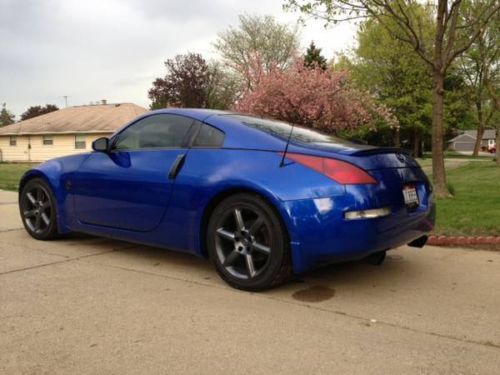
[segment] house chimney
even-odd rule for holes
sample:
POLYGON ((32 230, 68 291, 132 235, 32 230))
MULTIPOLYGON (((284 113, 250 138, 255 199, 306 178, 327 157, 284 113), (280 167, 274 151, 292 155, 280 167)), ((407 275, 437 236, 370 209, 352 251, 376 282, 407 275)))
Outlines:
POLYGON ((107 99, 102 99, 101 101, 102 105, 106 105, 107 103, 107 99))

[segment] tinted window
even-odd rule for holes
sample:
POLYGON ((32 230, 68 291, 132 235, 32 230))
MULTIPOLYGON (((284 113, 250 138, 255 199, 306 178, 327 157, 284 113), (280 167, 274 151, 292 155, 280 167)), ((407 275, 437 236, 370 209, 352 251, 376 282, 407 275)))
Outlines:
POLYGON ((202 126, 193 144, 193 147, 221 147, 223 143, 224 139, 224 133, 221 131, 211 126, 207 125, 202 125, 202 126))
POLYGON ((114 145, 115 149, 127 150, 150 148, 178 148, 183 146, 185 138, 194 120, 182 116, 170 115, 153 115, 137 122, 127 128, 119 134, 117 140, 114 145))
MULTIPOLYGON (((239 121, 250 127, 255 128, 275 136, 286 139, 290 136, 292 125, 288 123, 274 120, 269 120, 251 116, 239 115, 226 115, 229 117, 239 121)), ((337 144, 351 145, 351 143, 338 137, 320 132, 316 130, 310 129, 295 125, 290 141, 294 141, 302 143, 327 144, 337 144)))

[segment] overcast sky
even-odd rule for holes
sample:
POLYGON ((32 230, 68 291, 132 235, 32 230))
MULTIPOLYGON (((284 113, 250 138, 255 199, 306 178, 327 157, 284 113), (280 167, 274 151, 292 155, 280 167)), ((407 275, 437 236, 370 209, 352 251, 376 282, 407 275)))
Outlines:
MULTIPOLYGON (((80 105, 106 98, 110 102, 131 102, 147 107, 149 103, 147 92, 154 78, 165 74, 163 63, 166 59, 189 51, 201 53, 207 58, 217 58, 212 45, 218 33, 231 25, 238 25, 238 14, 274 15, 278 21, 294 26, 299 14, 282 12, 282 0, 60 0, 0 0, 0 103, 6 102, 8 107, 19 120, 19 115, 30 105, 55 104, 64 107, 63 95, 68 95, 68 105, 80 105)), ((330 59, 335 52, 352 47, 355 30, 352 25, 341 25, 325 31, 322 21, 310 21, 301 30, 301 40, 304 49, 312 39, 322 48, 325 56, 330 59)))

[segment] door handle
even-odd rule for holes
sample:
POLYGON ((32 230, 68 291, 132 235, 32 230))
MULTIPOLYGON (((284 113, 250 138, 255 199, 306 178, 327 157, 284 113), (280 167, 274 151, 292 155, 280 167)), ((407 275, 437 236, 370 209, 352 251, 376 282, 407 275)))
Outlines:
POLYGON ((168 178, 171 179, 175 179, 178 174, 182 168, 183 165, 185 160, 186 154, 179 154, 174 161, 168 174, 168 178))

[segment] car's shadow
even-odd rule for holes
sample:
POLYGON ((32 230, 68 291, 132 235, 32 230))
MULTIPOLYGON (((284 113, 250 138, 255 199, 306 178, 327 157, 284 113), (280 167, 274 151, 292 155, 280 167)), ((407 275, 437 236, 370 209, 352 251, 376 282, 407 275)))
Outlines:
MULTIPOLYGON (((330 294, 325 290, 319 290, 323 288, 339 290, 341 288, 346 287, 353 291, 357 290, 361 291, 373 288, 382 288, 393 289, 396 282, 399 287, 413 284, 417 278, 422 276, 424 265, 420 262, 409 261, 406 254, 413 250, 405 249, 389 251, 384 263, 380 266, 369 265, 363 261, 358 261, 327 265, 301 275, 294 275, 289 282, 266 293, 272 294, 287 291, 293 292, 307 288, 315 288, 318 293, 330 294)), ((103 249, 103 254, 96 257, 93 261, 112 266, 157 274, 178 279, 183 279, 195 282, 221 286, 225 286, 208 260, 195 255, 159 248, 79 234, 65 239, 66 244, 70 246, 77 246, 82 243, 97 244, 103 249)))

